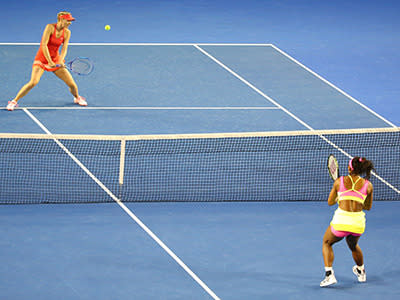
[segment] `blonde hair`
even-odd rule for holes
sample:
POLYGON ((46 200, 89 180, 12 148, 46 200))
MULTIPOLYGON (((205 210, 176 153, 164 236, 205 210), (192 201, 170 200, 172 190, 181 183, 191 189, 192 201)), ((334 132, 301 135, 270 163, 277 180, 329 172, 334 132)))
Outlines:
POLYGON ((59 20, 61 16, 71 14, 70 12, 62 11, 63 12, 59 12, 57 15, 57 19, 59 20))

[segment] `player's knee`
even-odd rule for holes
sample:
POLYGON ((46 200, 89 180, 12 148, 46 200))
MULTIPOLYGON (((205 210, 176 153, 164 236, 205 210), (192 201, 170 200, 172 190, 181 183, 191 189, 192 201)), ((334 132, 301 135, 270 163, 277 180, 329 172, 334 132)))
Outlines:
POLYGON ((32 88, 38 84, 40 80, 41 79, 32 79, 28 84, 29 87, 32 88))

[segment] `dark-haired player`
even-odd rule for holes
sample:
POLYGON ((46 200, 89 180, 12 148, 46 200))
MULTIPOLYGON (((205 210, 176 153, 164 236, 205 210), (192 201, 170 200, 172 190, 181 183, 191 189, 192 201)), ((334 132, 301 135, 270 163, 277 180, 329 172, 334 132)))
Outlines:
POLYGON ((365 214, 362 210, 370 210, 372 205, 373 197, 373 187, 369 180, 371 172, 374 168, 373 163, 365 158, 355 157, 349 161, 348 169, 349 175, 339 177, 334 183, 328 199, 328 205, 334 205, 337 201, 338 207, 329 226, 324 234, 322 250, 325 267, 325 278, 320 284, 321 288, 337 283, 332 266, 334 259, 334 254, 332 245, 346 237, 346 241, 352 253, 353 258, 356 264, 353 268, 353 272, 357 277, 359 282, 366 282, 366 276, 362 251, 358 244, 358 240, 364 232, 365 228, 365 214), (365 173, 365 178, 361 177, 365 173))

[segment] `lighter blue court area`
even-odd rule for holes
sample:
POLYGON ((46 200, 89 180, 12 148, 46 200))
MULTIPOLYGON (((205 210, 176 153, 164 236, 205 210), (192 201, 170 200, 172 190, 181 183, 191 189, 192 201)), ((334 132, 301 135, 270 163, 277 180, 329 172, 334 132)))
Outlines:
MULTIPOLYGON (((78 110, 63 83, 51 74, 44 74, 42 81, 20 103, 20 108, 29 108, 44 125, 53 133, 96 134, 151 134, 241 132, 322 129, 379 128, 393 126, 390 122, 319 76, 273 45, 95 45, 71 45, 69 56, 90 56, 95 65, 95 72, 90 76, 76 78, 81 94, 87 97, 90 109, 78 110), (112 52, 112 60, 104 59, 112 52)), ((5 87, 5 93, 11 95, 29 79, 30 58, 36 53, 38 45, 2 45, 1 50, 4 58, 2 62, 4 68, 17 57, 25 58, 12 74, 2 73, 0 80, 13 82, 5 87)), ((20 111, 11 114, 2 110, 3 131, 17 133, 32 122, 28 116, 20 111)), ((29 132, 41 132, 35 125, 31 127, 29 132)))

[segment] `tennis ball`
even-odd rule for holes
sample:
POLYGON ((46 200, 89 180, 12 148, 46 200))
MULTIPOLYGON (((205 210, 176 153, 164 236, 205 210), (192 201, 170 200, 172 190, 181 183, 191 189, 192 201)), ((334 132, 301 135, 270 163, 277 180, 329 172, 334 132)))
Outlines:
POLYGON ((110 25, 105 25, 105 27, 104 27, 106 31, 108 31, 112 28, 111 27, 110 25))

